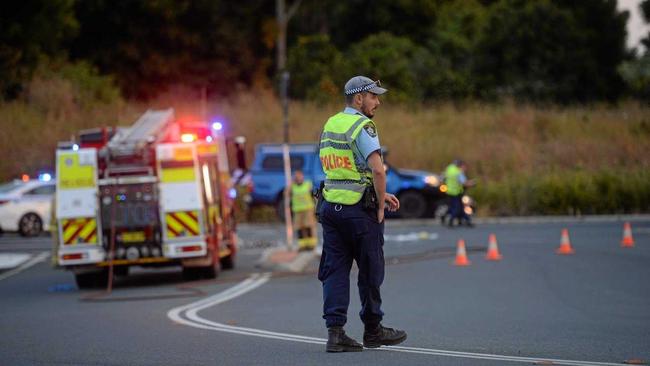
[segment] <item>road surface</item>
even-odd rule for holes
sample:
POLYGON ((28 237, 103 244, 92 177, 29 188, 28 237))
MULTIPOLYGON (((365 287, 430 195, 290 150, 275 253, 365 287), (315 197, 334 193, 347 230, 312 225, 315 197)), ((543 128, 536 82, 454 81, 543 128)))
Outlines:
MULTIPOLYGON (((632 221, 635 248, 620 248, 622 222, 494 224, 480 225, 473 229, 461 228, 449 229, 427 221, 388 223, 386 230, 385 254, 388 265, 383 289, 385 325, 405 329, 410 337, 401 346, 350 354, 325 354, 323 343, 327 334, 321 316, 321 287, 315 276, 316 260, 299 274, 265 272, 255 265, 265 249, 281 243, 283 228, 271 225, 245 225, 240 232, 244 245, 236 270, 223 272, 216 281, 183 282, 179 269, 138 270, 126 278, 118 279, 110 296, 96 290, 77 291, 72 274, 52 268, 44 254, 50 250, 50 238, 24 239, 8 233, 0 238, 0 253, 28 253, 33 263, 16 273, 0 272, 0 358, 2 365, 281 365, 465 365, 544 364, 589 365, 619 364, 627 360, 650 360, 650 221, 632 221), (458 267, 452 265, 457 239, 466 240, 471 266, 458 267), (567 257, 555 254, 562 228, 568 228, 575 254, 567 257), (495 233, 503 259, 497 263, 484 260, 489 233, 495 233)), ((346 331, 360 341, 363 328, 357 315, 360 305, 354 286, 346 331)))

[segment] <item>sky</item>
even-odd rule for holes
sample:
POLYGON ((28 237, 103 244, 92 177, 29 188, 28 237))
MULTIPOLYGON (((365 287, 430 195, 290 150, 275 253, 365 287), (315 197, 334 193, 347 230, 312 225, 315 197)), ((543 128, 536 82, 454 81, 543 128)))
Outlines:
POLYGON ((638 7, 641 0, 618 0, 618 7, 622 10, 628 10, 630 13, 627 26, 628 36, 627 43, 629 48, 639 47, 640 40, 646 36, 650 30, 650 25, 644 23, 639 7, 638 7))

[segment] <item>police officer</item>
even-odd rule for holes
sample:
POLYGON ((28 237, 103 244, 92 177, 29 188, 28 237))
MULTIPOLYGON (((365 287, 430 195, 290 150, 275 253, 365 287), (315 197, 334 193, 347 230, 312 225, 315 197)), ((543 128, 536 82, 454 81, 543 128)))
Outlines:
POLYGON ((384 278, 383 234, 384 228, 384 210, 386 206, 391 212, 399 209, 399 201, 394 195, 386 193, 386 176, 383 164, 376 126, 371 119, 380 104, 379 96, 388 91, 381 87, 379 80, 375 81, 363 76, 355 76, 345 84, 344 91, 347 106, 345 110, 331 117, 325 124, 320 143, 320 158, 326 177, 322 194, 324 199, 319 214, 323 229, 323 248, 318 276, 323 285, 324 315, 328 332, 327 352, 362 351, 362 345, 345 334, 343 327, 346 323, 349 300, 350 282, 349 278, 352 262, 356 261, 359 270, 358 283, 361 305, 360 317, 364 324, 363 346, 370 348, 399 344, 407 338, 406 332, 382 326, 382 317, 380 287, 384 278))
POLYGON ((448 213, 440 218, 443 224, 447 215, 449 215, 449 219, 448 226, 452 228, 454 220, 458 220, 458 224, 460 225, 464 222, 469 226, 473 226, 471 219, 464 211, 463 206, 462 197, 466 188, 474 185, 474 180, 468 180, 465 174, 468 165, 463 161, 459 159, 455 159, 446 169, 445 174, 445 183, 447 187, 448 205, 448 213))
POLYGON ((294 223, 297 228, 298 244, 299 251, 313 250, 317 244, 314 211, 314 203, 312 193, 313 183, 309 180, 305 180, 302 170, 296 170, 294 174, 294 180, 290 188, 291 196, 291 206, 294 217, 294 223))

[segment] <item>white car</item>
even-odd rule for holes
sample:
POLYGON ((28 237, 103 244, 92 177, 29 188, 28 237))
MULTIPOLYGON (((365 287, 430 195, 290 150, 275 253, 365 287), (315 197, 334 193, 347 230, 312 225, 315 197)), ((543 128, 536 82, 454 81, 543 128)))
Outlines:
POLYGON ((25 236, 35 236, 40 234, 44 228, 48 228, 50 223, 52 202, 54 197, 55 189, 55 182, 50 180, 46 181, 40 180, 30 180, 26 182, 20 180, 16 180, 11 182, 0 185, 0 231, 16 231, 25 236))

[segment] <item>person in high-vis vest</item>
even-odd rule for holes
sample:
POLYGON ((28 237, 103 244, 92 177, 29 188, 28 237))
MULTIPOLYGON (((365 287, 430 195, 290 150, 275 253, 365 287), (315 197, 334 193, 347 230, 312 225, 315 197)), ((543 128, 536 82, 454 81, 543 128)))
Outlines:
POLYGON ((363 76, 355 76, 345 84, 344 91, 347 108, 328 119, 324 126, 320 142, 320 160, 326 176, 321 194, 323 199, 319 209, 319 217, 323 230, 323 247, 318 276, 322 283, 324 304, 323 309, 325 322, 328 330, 327 352, 347 352, 362 351, 363 347, 374 348, 384 345, 394 345, 403 342, 407 336, 404 331, 385 327, 381 324, 382 318, 380 287, 384 278, 384 256, 383 252, 384 212, 385 207, 392 211, 399 210, 399 201, 394 195, 386 193, 386 175, 383 163, 376 124, 371 120, 380 104, 379 96, 388 91, 381 87, 379 80, 375 81, 363 76), (361 306, 360 317, 364 324, 363 345, 346 335, 343 328, 347 321, 350 285, 349 276, 353 260, 358 264, 358 284, 361 306))
POLYGON ((314 207, 315 207, 312 193, 313 183, 309 180, 305 180, 302 170, 297 170, 294 174, 294 180, 290 188, 291 194, 291 207, 294 217, 294 225, 297 229, 298 247, 300 251, 313 250, 317 244, 316 233, 314 207))
POLYGON ((443 225, 448 215, 448 226, 452 227, 455 219, 457 220, 459 225, 464 223, 472 227, 471 218, 464 212, 462 198, 466 187, 472 186, 474 182, 472 180, 468 180, 465 174, 467 167, 466 163, 460 159, 456 159, 455 161, 448 165, 445 171, 445 184, 447 188, 446 193, 448 197, 448 213, 441 217, 443 225))

